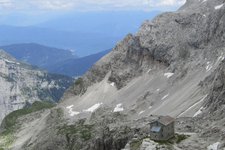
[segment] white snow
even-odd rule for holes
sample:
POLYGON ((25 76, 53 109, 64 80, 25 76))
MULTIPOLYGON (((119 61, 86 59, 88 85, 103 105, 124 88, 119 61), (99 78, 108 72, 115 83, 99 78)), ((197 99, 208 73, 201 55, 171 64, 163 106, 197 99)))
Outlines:
POLYGON ((169 95, 169 94, 165 95, 161 100, 162 100, 166 99, 169 95))
POLYGON ((21 63, 17 63, 13 61, 7 60, 9 59, 4 59, 5 62, 13 64, 18 64, 19 65, 21 63))
POLYGON ((158 92, 161 90, 159 89, 155 90, 158 92))
POLYGON ((222 55, 220 56, 219 56, 217 61, 221 61, 224 60, 224 56, 222 55))
POLYGON ((141 111, 140 113, 139 111, 139 115, 143 114, 145 111, 141 111))
POLYGON ((8 60, 8 59, 3 58, 1 59, 7 63, 20 65, 20 63, 8 60))
POLYGON ((148 73, 153 69, 150 69, 146 72, 148 73))
POLYGON ((116 107, 115 107, 113 112, 119 112, 124 111, 124 107, 123 109, 121 102, 120 104, 117 104, 116 107))
POLYGON ((210 65, 208 61, 207 63, 206 70, 207 72, 211 70, 212 69, 212 65, 211 64, 210 65))
POLYGON ((98 103, 85 110, 83 111, 89 112, 93 112, 98 109, 102 104, 103 106, 103 103, 98 103))
POLYGON ((224 4, 219 5, 215 6, 216 11, 217 10, 222 8, 224 4))
POLYGON ((168 78, 172 77, 174 74, 175 73, 165 73, 164 76, 168 78))
POLYGON ((208 0, 203 0, 202 3, 206 2, 208 0))
POLYGON ((113 81, 110 85, 114 87, 115 85, 115 83, 113 81))
POLYGON ((149 106, 149 109, 153 108, 151 107, 153 106, 149 106))
POLYGON ((191 106, 186 110, 177 117, 180 117, 181 116, 196 106, 205 100, 205 98, 209 95, 205 95, 202 99, 191 106))
POLYGON ((205 13, 204 15, 203 13, 203 17, 206 17, 205 13))
POLYGON ((76 115, 80 114, 80 112, 74 111, 73 110, 74 105, 71 105, 66 107, 68 110, 69 115, 72 117, 76 115))
POLYGON ((217 142, 207 147, 207 150, 218 150, 220 143, 221 142, 217 142))
POLYGON ((193 117, 195 117, 202 113, 202 112, 204 109, 204 107, 201 107, 194 115, 193 117))
POLYGON ((79 112, 74 111, 70 110, 69 110, 69 113, 71 117, 76 116, 74 115, 79 115, 81 113, 79 112))
POLYGON ((71 105, 66 107, 67 109, 71 109, 74 105, 71 105))

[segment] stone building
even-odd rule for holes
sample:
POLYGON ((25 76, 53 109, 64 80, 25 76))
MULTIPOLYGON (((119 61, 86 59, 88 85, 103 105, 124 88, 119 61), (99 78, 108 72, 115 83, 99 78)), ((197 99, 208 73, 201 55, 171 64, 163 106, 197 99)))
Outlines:
POLYGON ((160 117, 156 120, 150 123, 150 137, 152 140, 159 141, 164 141, 168 140, 173 137, 174 137, 175 132, 175 128, 174 125, 175 119, 169 116, 164 116, 160 117))

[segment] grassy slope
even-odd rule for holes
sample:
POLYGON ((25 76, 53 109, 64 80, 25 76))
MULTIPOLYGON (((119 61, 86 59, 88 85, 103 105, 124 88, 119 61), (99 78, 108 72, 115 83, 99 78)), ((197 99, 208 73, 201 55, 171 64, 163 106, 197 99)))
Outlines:
POLYGON ((25 115, 35 112, 45 109, 47 109, 51 108, 55 106, 55 104, 48 102, 37 102, 39 101, 35 102, 29 107, 15 111, 7 115, 4 119, 1 125, 1 129, 2 131, 0 133, 0 150, 3 150, 8 148, 14 141, 15 140, 14 133, 19 126, 17 123, 18 118, 19 118, 25 115))

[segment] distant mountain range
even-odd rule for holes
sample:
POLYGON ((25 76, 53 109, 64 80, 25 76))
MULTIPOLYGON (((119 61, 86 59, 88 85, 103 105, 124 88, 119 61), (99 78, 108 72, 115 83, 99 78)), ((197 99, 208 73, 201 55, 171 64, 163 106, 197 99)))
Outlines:
POLYGON ((0 46, 0 49, 2 49, 13 56, 17 59, 28 63, 39 67, 44 69, 49 68, 47 67, 63 61, 70 59, 77 58, 77 56, 73 55, 71 51, 60 49, 44 46, 39 44, 31 43, 26 43, 22 44, 16 44, 4 46, 0 46))
POLYGON ((0 25, 0 45, 8 45, 18 43, 38 43, 42 45, 46 45, 59 48, 65 49, 69 49, 75 51, 76 55, 81 57, 96 53, 111 48, 127 34, 136 32, 144 20, 151 19, 159 13, 158 11, 153 12, 135 11, 120 11, 116 12, 79 12, 71 12, 55 19, 32 25, 32 26, 19 26, 0 25))
POLYGON ((80 58, 74 59, 70 59, 63 62, 60 62, 54 65, 50 66, 47 68, 50 72, 54 73, 63 74, 69 76, 75 76, 77 77, 82 75, 88 70, 92 67, 93 63, 94 64, 104 56, 110 52, 112 50, 105 50, 107 51, 100 52, 95 54, 80 58))
POLYGON ((26 43, 22 44, 15 44, 4 46, 0 46, 0 49, 2 49, 13 56, 17 59, 36 66, 40 68, 45 69, 52 73, 56 73, 60 74, 74 77, 75 76, 80 76, 84 74, 88 69, 102 57, 111 51, 109 50, 108 50, 94 54, 84 57, 79 58, 72 53, 71 51, 49 47, 38 44, 32 43, 26 43))
POLYGON ((115 37, 97 33, 91 33, 80 31, 75 32, 69 31, 61 31, 52 29, 36 27, 26 27, 4 26, 0 26, 0 45, 9 45, 17 43, 38 43, 42 45, 46 45, 63 49, 68 49, 73 51, 79 56, 85 56, 99 52, 110 48, 114 46, 120 39, 120 37, 115 37))

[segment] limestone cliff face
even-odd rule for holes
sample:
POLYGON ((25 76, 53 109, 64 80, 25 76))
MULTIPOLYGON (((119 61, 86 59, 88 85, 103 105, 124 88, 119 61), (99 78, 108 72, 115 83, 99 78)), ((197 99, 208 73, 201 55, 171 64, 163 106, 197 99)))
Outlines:
POLYGON ((204 101, 208 94, 205 89, 200 86, 203 81, 217 70, 225 56, 225 2, 222 0, 190 0, 176 12, 169 12, 161 14, 151 21, 145 21, 138 32, 134 35, 129 34, 120 42, 116 45, 112 52, 107 55, 99 61, 67 91, 64 97, 65 102, 69 99, 73 99, 73 106, 80 105, 85 107, 73 108, 80 112, 81 108, 85 110, 86 104, 103 103, 115 107, 115 103, 127 105, 127 110, 130 114, 133 110, 150 114, 154 114, 161 115, 169 113, 175 117, 185 116, 194 116, 193 112, 197 112, 200 106, 204 101), (116 91, 110 86, 111 90, 106 91, 107 83, 115 85, 116 91), (194 110, 190 110, 191 106, 195 106, 194 110), (107 99, 101 98, 105 96, 107 99), (166 102, 162 101, 166 99, 166 102))
POLYGON ((70 78, 64 76, 49 74, 45 72, 31 66, 18 61, 3 51, 0 51, 0 111, 1 109, 0 116, 0 123, 7 114, 11 112, 22 108, 26 105, 35 101, 40 101, 40 100, 56 102, 60 99, 64 91, 72 84, 73 80, 70 78))
MULTIPOLYGON (((118 89, 124 87, 129 81, 135 77, 142 75, 142 73, 152 68, 160 66, 165 68, 169 67, 172 72, 184 70, 184 68, 192 68, 196 66, 202 66, 209 61, 215 61, 219 56, 223 55, 223 48, 225 44, 225 8, 221 5, 225 2, 222 0, 218 0, 214 1, 210 0, 206 1, 199 0, 199 1, 190 0, 176 12, 161 14, 151 21, 145 21, 136 35, 129 35, 115 47, 111 53, 94 65, 94 67, 83 77, 84 83, 82 92, 86 91, 87 87, 102 80, 110 72, 109 81, 115 82, 118 89)), ((80 95, 75 88, 81 88, 74 85, 66 95, 72 95, 70 94, 80 95)))
MULTIPOLYGON (((219 66, 215 71, 215 72, 210 75, 207 79, 202 82, 201 86, 203 86, 206 90, 208 94, 207 100, 205 101, 204 106, 204 112, 209 114, 211 115, 207 115, 210 119, 210 117, 216 120, 220 120, 220 119, 224 118, 225 110, 224 111, 225 105, 225 61, 222 61, 222 62, 219 66)), ((204 117, 204 114, 203 115, 204 117)))

